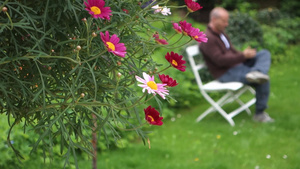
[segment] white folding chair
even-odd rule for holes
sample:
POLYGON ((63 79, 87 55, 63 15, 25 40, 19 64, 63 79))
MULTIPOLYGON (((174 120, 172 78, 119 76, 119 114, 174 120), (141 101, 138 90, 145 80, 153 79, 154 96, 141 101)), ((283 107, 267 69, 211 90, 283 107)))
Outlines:
POLYGON ((203 57, 200 51, 198 45, 194 45, 186 48, 186 52, 193 72, 198 86, 201 93, 204 97, 212 106, 209 108, 197 118, 197 122, 201 121, 203 118, 212 112, 216 111, 222 115, 230 124, 231 126, 235 125, 233 118, 240 113, 245 110, 250 116, 251 112, 249 107, 256 102, 256 98, 251 96, 251 100, 245 103, 239 99, 241 95, 248 91, 255 96, 255 90, 251 87, 240 82, 233 82, 223 83, 216 80, 203 84, 199 70, 200 70, 206 67, 203 58, 202 58, 200 63, 196 64, 194 56, 198 56, 203 57), (235 101, 241 106, 232 111, 227 113, 222 107, 223 105, 235 101), (207 93, 211 92, 220 92, 225 93, 220 99, 216 101, 207 93))

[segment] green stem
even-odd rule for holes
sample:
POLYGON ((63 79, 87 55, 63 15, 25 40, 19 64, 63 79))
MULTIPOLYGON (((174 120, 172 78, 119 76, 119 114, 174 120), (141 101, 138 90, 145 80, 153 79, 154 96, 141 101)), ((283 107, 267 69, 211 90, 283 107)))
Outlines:
POLYGON ((60 59, 66 59, 77 64, 79 64, 79 62, 69 57, 63 56, 54 56, 46 55, 44 56, 25 56, 16 58, 8 61, 4 61, 0 63, 0 65, 5 64, 18 60, 22 60, 23 58, 26 59, 30 59, 41 58, 45 58, 60 59))
POLYGON ((141 97, 133 104, 132 105, 125 108, 121 108, 124 109, 130 109, 136 106, 141 104, 140 101, 145 97, 147 93, 145 92, 142 97, 141 97))
POLYGON ((184 16, 185 17, 181 19, 184 20, 186 17, 187 19, 187 16, 191 13, 189 12, 184 16))
POLYGON ((88 56, 87 54, 88 57, 90 53, 89 50, 90 46, 89 43, 90 45, 89 34, 89 24, 86 22, 90 22, 91 20, 90 18, 89 20, 85 22, 87 35, 87 52, 88 56))
POLYGON ((142 104, 146 103, 151 100, 154 96, 153 94, 152 96, 143 102, 142 104))
MULTIPOLYGON (((167 46, 172 46, 179 42, 184 36, 183 33, 182 35, 177 41, 170 45, 167 46)), ((176 34, 177 34, 177 33, 176 32, 176 34)))
POLYGON ((9 14, 7 13, 9 12, 5 12, 7 16, 8 17, 11 24, 11 26, 10 30, 14 29, 13 28, 13 23, 11 18, 9 14))
POLYGON ((171 63, 169 66, 158 72, 156 73, 158 74, 166 70, 171 67, 172 67, 171 63))
POLYGON ((183 8, 187 6, 185 5, 181 5, 183 6, 168 6, 168 8, 183 8))
POLYGON ((7 0, 3 3, 2 4, 0 7, 1 10, 8 2, 8 0, 7 0))
MULTIPOLYGON (((137 129, 140 128, 146 124, 148 123, 146 122, 136 127, 128 129, 119 127, 117 124, 115 124, 118 129, 125 131, 132 131, 137 129)), ((116 121, 115 119, 114 121, 116 121)))
POLYGON ((176 31, 168 40, 170 41, 174 36, 178 34, 176 31))
POLYGON ((107 50, 103 51, 97 55, 87 60, 82 61, 82 63, 88 62, 95 59, 100 56, 104 54, 106 51, 107 50))
POLYGON ((13 128, 19 121, 16 120, 18 119, 16 119, 10 128, 8 132, 7 141, 8 144, 12 149, 16 155, 19 162, 21 162, 20 159, 20 158, 23 159, 24 159, 24 158, 19 151, 15 149, 11 142, 10 138, 11 132, 13 128))
POLYGON ((194 39, 191 38, 188 42, 178 46, 174 47, 164 47, 167 49, 175 49, 180 48, 192 41, 194 39))

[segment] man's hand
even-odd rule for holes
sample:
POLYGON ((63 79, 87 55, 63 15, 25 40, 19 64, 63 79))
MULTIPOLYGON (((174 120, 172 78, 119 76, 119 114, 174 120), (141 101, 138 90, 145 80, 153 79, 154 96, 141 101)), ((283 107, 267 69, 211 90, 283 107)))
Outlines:
POLYGON ((244 57, 248 59, 250 58, 254 58, 256 55, 256 49, 253 49, 249 47, 247 48, 243 51, 243 53, 244 57))

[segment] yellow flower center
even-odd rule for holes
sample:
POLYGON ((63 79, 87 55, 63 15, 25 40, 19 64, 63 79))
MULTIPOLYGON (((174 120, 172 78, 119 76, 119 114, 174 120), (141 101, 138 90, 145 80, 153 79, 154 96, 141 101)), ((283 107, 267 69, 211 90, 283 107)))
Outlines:
POLYGON ((158 89, 157 85, 154 81, 151 81, 147 82, 147 84, 151 89, 156 90, 158 89))
POLYGON ((91 9, 92 13, 93 11, 95 15, 101 14, 101 10, 97 7, 96 6, 92 6, 91 9))
POLYGON ((115 45, 114 44, 110 42, 107 42, 105 43, 109 46, 107 47, 113 51, 115 51, 115 45))
POLYGON ((155 121, 153 117, 149 115, 148 114, 148 118, 152 119, 151 120, 151 122, 155 121))
POLYGON ((198 37, 197 35, 192 38, 196 39, 198 38, 198 37))
POLYGON ((178 63, 174 60, 172 60, 172 64, 176 66, 178 66, 178 63))

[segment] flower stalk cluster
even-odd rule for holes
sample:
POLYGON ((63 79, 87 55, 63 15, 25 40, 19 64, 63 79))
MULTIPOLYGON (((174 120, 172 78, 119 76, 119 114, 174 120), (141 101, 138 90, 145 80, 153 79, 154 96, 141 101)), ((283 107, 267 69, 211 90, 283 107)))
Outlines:
MULTIPOLYGON (((169 95, 169 90, 167 90, 166 86, 171 87, 177 86, 179 84, 175 80, 168 76, 163 74, 159 76, 162 83, 156 83, 154 80, 154 76, 155 75, 151 76, 143 71, 143 79, 137 75, 135 75, 136 80, 141 83, 138 86, 143 88, 143 92, 147 91, 149 95, 150 94, 156 94, 160 95, 162 99, 166 99, 166 96, 169 95)), ((110 16, 112 15, 110 7, 104 7, 106 3, 102 0, 89 0, 86 2, 84 2, 86 9, 92 17, 96 19, 99 18, 103 19, 110 20, 110 16)), ((200 43, 203 42, 207 42, 206 35, 197 28, 191 27, 193 26, 185 21, 181 21, 178 23, 173 23, 173 27, 176 32, 185 36, 190 36, 191 40, 195 40, 200 43)), ((104 34, 100 31, 101 38, 108 52, 110 52, 117 56, 125 57, 126 53, 126 47, 124 43, 119 43, 120 40, 116 34, 113 34, 110 39, 108 30, 104 34)), ((173 67, 183 72, 185 71, 186 66, 183 65, 187 62, 181 59, 184 57, 180 55, 172 51, 172 52, 165 55, 166 60, 170 63, 170 66, 159 72, 161 72, 169 68, 169 67, 173 67)), ((161 7, 154 1, 151 0, 142 7, 146 8, 151 5, 151 9, 154 9, 153 14, 161 13, 161 14, 166 16, 171 14, 171 9, 166 6, 161 7)), ((189 12, 194 12, 202 8, 198 3, 191 0, 185 0, 186 5, 189 12)), ((151 124, 156 125, 160 125, 164 124, 160 121, 159 123, 152 122, 161 118, 150 118, 151 120, 150 122, 148 117, 152 117, 146 114, 152 112, 158 112, 156 111, 149 111, 155 108, 148 108, 144 110, 145 112, 145 119, 151 124)), ((164 39, 160 39, 158 31, 153 34, 153 37, 157 44, 162 45, 168 45, 169 43, 164 39)), ((128 9, 121 9, 126 13, 128 13, 128 9)), ((182 39, 180 39, 172 45, 174 45, 182 39)))
POLYGON ((168 17, 181 7, 189 13, 202 9, 198 3, 191 0, 185 0, 186 5, 180 7, 176 6, 169 6, 167 2, 153 0, 143 3, 132 0, 124 1, 88 0, 81 1, 75 0, 66 5, 64 1, 54 0, 48 3, 36 0, 21 3, 17 0, 13 2, 5 1, 2 8, 3 17, 0 18, 1 28, 4 32, 0 47, 3 55, 0 60, 0 77, 3 81, 0 91, 0 113, 5 113, 9 118, 13 117, 15 121, 11 127, 23 121, 41 136, 33 147, 34 150, 42 143, 50 147, 55 143, 54 139, 61 138, 61 152, 75 150, 75 145, 88 151, 92 148, 90 144, 91 132, 99 132, 109 136, 109 129, 116 140, 120 138, 119 134, 115 128, 127 130, 134 129, 143 140, 147 140, 147 134, 140 128, 146 124, 163 126, 163 115, 159 103, 148 105, 150 100, 165 100, 172 99, 172 88, 180 86, 180 82, 164 72, 168 69, 182 73, 186 71, 186 62, 182 55, 171 50, 189 44, 192 41, 200 43, 207 42, 206 35, 183 18, 175 22, 168 21, 168 17), (156 23, 173 26, 172 35, 165 34, 163 28, 152 26, 156 23), (162 58, 157 58, 156 49, 164 48, 170 51, 160 54, 162 58), (47 138, 53 138, 50 142, 47 138))

